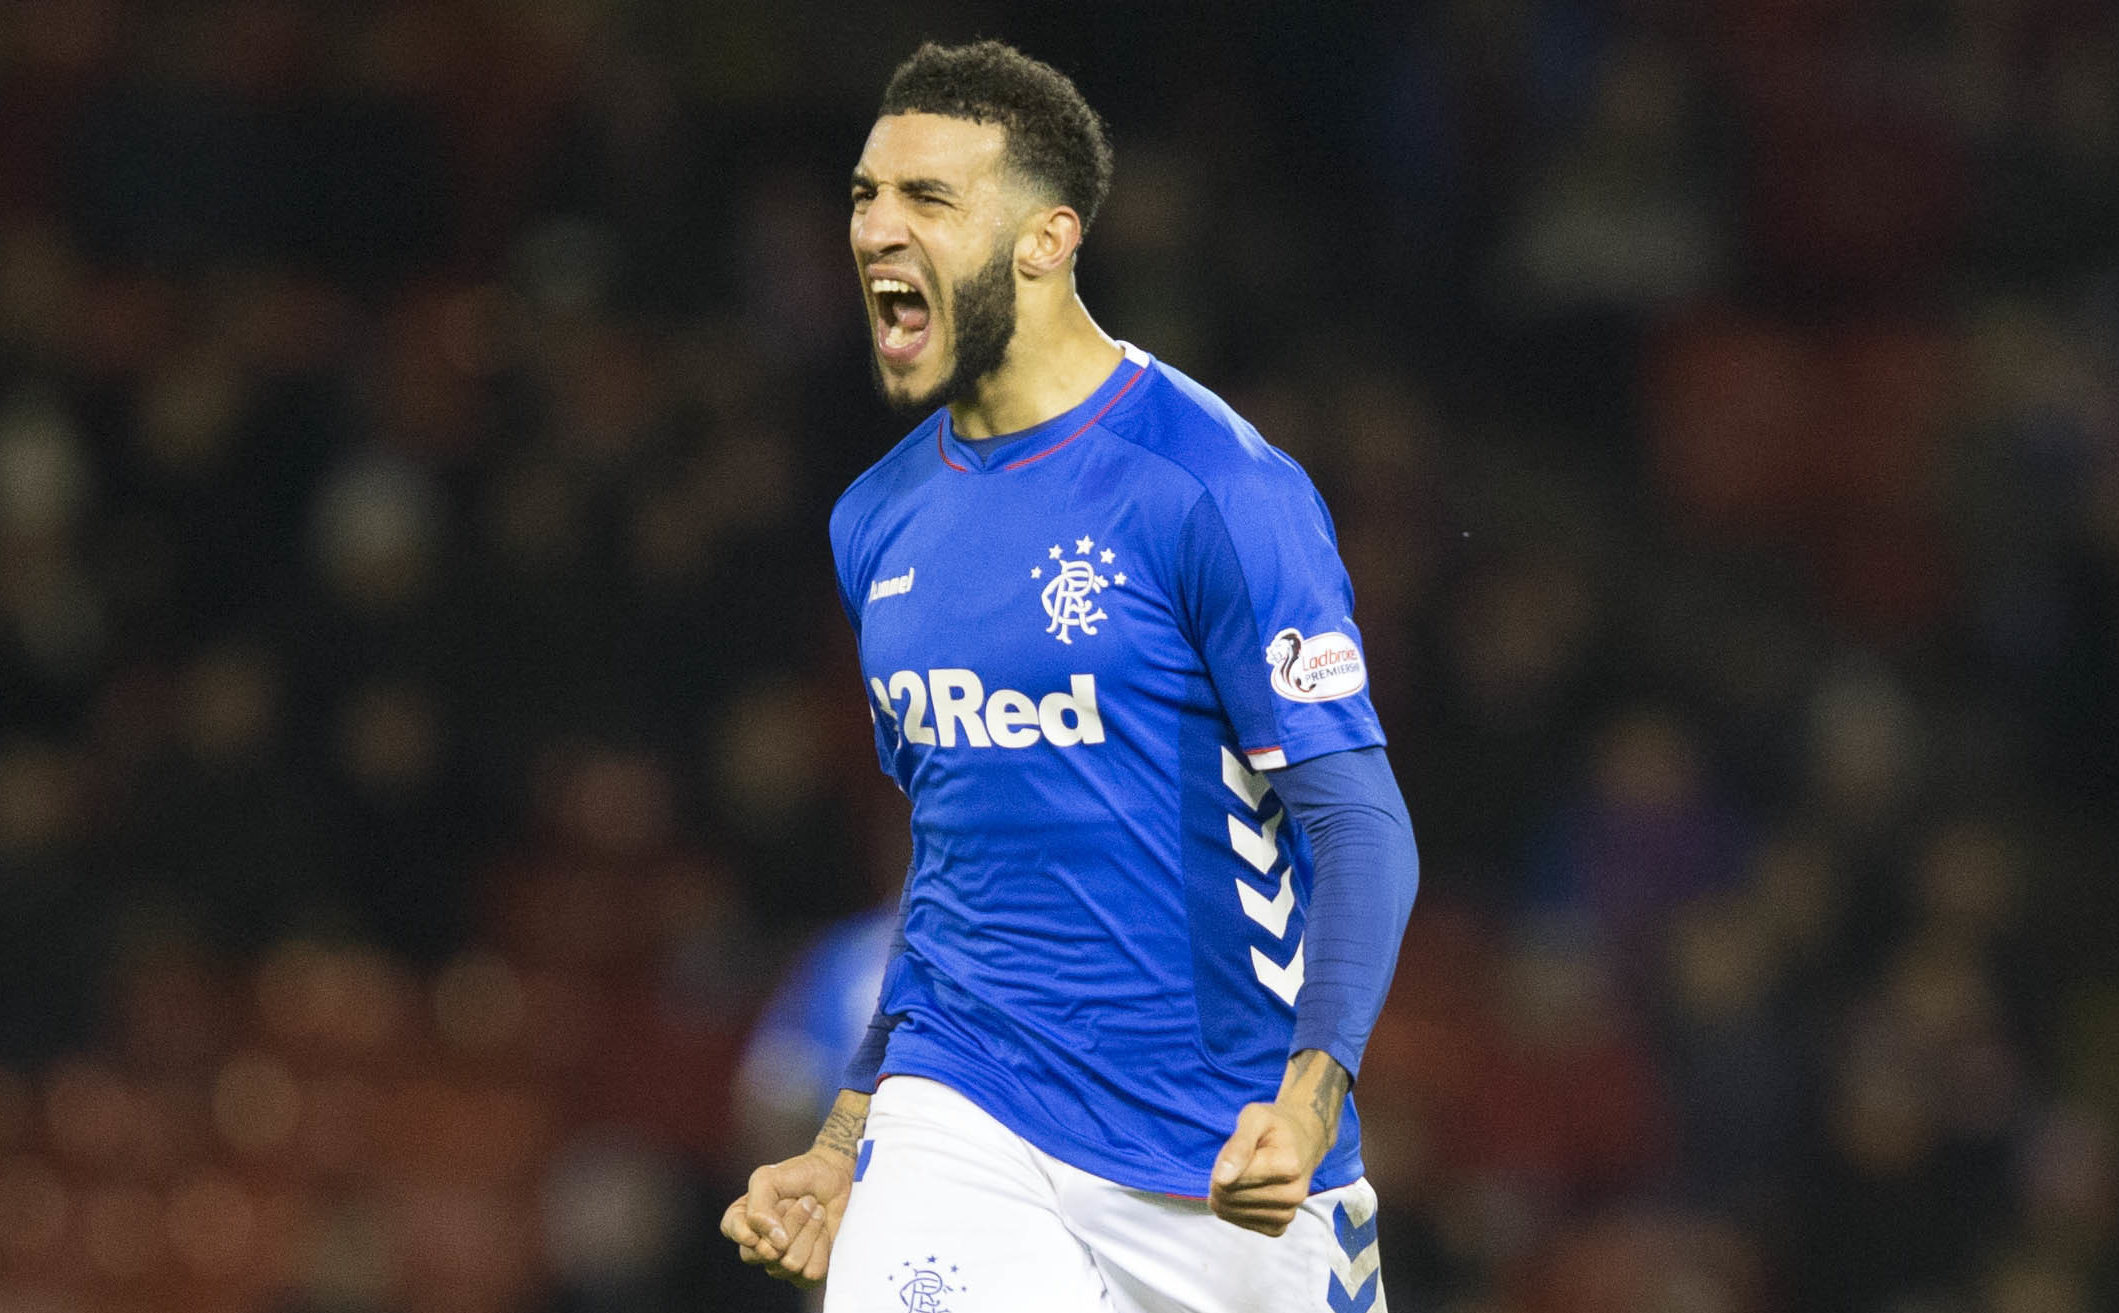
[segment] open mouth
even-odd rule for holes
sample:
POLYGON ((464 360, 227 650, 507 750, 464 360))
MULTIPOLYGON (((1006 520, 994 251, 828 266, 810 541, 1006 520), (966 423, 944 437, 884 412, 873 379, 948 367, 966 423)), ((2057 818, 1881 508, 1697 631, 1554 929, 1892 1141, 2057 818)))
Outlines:
POLYGON ((870 279, 870 289, 876 308, 876 337, 879 354, 893 363, 904 364, 915 358, 927 341, 931 322, 930 308, 924 295, 910 283, 902 279, 879 277, 870 279))

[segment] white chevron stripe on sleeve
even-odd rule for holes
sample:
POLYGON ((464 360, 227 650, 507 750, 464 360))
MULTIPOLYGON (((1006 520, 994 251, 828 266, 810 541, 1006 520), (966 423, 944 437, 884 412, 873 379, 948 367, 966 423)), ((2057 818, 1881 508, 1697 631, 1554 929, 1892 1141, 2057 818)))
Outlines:
POLYGON ((1302 942, 1298 941, 1294 955, 1285 967, 1276 964, 1254 945, 1250 950, 1254 973, 1261 982, 1288 1005, 1293 1006, 1302 984, 1304 971, 1302 942))
POLYGON ((1271 784, 1262 773, 1250 770, 1231 750, 1224 745, 1221 750, 1222 779, 1226 786, 1255 812, 1271 789, 1271 784))
POLYGON ((1262 875, 1268 875, 1279 859, 1280 853, 1277 841, 1277 830, 1286 812, 1279 812, 1265 822, 1262 831, 1254 831, 1232 815, 1226 817, 1230 846, 1262 875))
POLYGON ((1292 867, 1282 871, 1278 893, 1269 900, 1242 880, 1235 881, 1243 911, 1247 917, 1266 929, 1278 939, 1285 936, 1288 921, 1294 905, 1294 892, 1292 882, 1292 867))

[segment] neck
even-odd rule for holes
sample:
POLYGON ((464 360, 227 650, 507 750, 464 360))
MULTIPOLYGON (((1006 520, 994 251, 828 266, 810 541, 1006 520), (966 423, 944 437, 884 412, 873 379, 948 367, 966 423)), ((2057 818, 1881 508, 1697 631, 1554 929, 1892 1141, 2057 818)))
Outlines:
POLYGON ((1020 313, 1015 335, 1002 366, 986 377, 970 396, 950 405, 952 424, 959 435, 972 440, 1021 431, 1073 408, 1089 397, 1117 366, 1123 350, 1094 323, 1079 298, 1070 291, 1064 302, 1049 314, 1020 313))

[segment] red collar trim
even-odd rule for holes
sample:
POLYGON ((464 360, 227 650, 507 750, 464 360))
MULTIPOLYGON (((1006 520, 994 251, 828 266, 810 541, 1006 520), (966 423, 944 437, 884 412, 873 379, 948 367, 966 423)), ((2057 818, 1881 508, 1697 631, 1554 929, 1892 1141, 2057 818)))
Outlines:
MULTIPOLYGON (((1064 439, 1032 455, 1015 460, 1001 467, 1003 471, 1014 470, 1043 459, 1079 438, 1099 423, 1102 419, 1140 380, 1147 370, 1143 364, 1111 397, 1097 412, 1064 439)), ((937 440, 938 454, 947 467, 958 472, 970 472, 968 467, 954 460, 947 450, 944 434, 947 424, 946 417, 937 426, 937 440)))
POLYGON ((969 472, 968 467, 955 461, 947 451, 944 433, 947 427, 947 419, 945 415, 937 424, 937 447, 939 456, 949 469, 959 472, 969 472))

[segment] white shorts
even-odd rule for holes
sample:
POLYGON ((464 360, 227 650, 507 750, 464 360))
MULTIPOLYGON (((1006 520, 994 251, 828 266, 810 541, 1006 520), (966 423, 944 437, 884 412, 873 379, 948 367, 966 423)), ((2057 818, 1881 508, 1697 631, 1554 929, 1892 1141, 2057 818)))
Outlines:
POLYGON ((1310 1196, 1284 1236, 1269 1238, 1214 1217, 1205 1201, 1129 1189, 1061 1162, 1032 1146, 955 1091, 924 1078, 899 1076, 885 1080, 872 1100, 856 1183, 830 1258, 823 1313, 1325 1313, 1387 1313, 1377 1261, 1374 1192, 1365 1180, 1310 1196))

